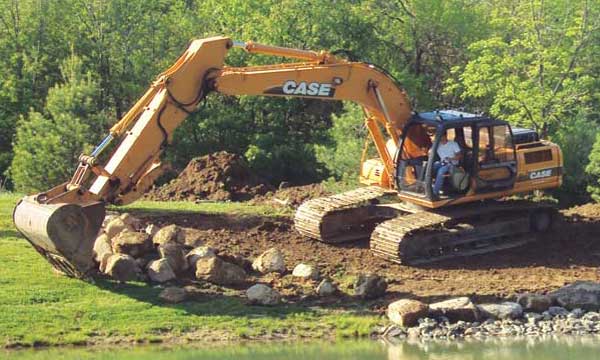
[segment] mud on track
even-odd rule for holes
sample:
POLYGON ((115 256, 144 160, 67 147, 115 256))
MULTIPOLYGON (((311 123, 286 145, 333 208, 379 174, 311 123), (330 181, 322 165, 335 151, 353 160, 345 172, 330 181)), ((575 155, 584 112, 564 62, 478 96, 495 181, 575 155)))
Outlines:
POLYGON ((277 247, 284 252, 289 271, 299 262, 308 262, 319 264, 323 274, 339 280, 358 273, 372 272, 384 275, 390 282, 389 300, 400 296, 417 297, 429 301, 462 295, 472 296, 477 302, 505 297, 520 292, 542 292, 551 290, 576 280, 600 280, 597 268, 600 263, 600 205, 588 205, 563 211, 563 216, 555 224, 553 231, 538 241, 525 246, 496 253, 448 261, 416 267, 410 267, 387 262, 372 255, 368 249, 368 239, 339 245, 324 244, 303 237, 296 233, 291 219, 248 216, 185 214, 145 217, 146 221, 162 225, 174 223, 178 225, 200 229, 204 233, 207 244, 224 253, 237 254, 252 258, 271 247, 277 247))

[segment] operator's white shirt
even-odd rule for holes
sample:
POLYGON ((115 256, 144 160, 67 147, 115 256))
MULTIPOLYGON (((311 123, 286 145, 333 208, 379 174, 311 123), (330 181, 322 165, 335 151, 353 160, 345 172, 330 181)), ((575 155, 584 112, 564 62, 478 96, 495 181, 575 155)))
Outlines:
POLYGON ((437 151, 438 156, 439 156, 441 161, 446 160, 454 165, 458 165, 458 160, 449 160, 461 151, 460 146, 456 142, 448 140, 445 145, 440 142, 437 151))

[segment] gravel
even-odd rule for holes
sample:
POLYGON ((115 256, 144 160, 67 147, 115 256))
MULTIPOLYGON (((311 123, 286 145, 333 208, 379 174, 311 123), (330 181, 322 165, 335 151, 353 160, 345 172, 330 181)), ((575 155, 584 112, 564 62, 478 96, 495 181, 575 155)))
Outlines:
POLYGON ((476 339, 494 337, 544 337, 550 335, 572 335, 579 336, 593 334, 600 334, 600 314, 596 312, 589 312, 579 309, 575 309, 570 312, 566 310, 553 309, 554 311, 542 314, 530 312, 525 313, 519 319, 508 319, 500 320, 488 319, 482 322, 471 322, 459 321, 451 324, 445 317, 419 319, 418 325, 410 328, 404 329, 395 325, 391 325, 379 330, 379 336, 386 338, 395 338, 399 339, 408 338, 419 338, 423 340, 472 338, 476 339))

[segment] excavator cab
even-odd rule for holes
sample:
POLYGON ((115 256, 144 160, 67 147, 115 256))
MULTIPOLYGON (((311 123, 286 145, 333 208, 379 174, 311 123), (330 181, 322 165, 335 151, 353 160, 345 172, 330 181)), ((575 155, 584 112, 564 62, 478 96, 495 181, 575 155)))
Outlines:
POLYGON ((503 190, 512 188, 516 180, 517 168, 516 156, 511 127, 507 122, 458 111, 445 110, 432 112, 415 113, 404 128, 396 157, 396 184, 400 194, 432 201, 440 200, 433 194, 433 186, 436 176, 436 170, 442 159, 437 155, 443 134, 450 141, 457 143, 460 149, 459 160, 444 177, 441 199, 453 199, 470 195, 503 190))

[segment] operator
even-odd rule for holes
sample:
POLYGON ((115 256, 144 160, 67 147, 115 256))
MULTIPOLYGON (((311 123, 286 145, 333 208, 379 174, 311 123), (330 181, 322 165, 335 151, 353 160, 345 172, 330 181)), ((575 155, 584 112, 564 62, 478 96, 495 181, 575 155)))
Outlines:
POLYGON ((434 163, 434 172, 436 175, 433 191, 434 196, 438 198, 444 179, 444 175, 445 175, 451 172, 454 166, 458 165, 460 159, 462 154, 461 149, 457 142, 448 140, 446 131, 442 135, 438 146, 437 153, 440 159, 440 161, 434 163))

